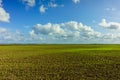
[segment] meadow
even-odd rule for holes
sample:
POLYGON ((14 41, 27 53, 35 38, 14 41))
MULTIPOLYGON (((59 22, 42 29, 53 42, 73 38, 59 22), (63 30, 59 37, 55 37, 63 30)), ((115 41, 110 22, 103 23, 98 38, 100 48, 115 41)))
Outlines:
POLYGON ((83 45, 71 44, 60 44, 62 45, 53 44, 49 45, 45 44, 46 45, 0 45, 0 80, 120 80, 120 45, 114 45, 110 44, 108 45, 102 44, 104 45, 90 44, 83 45))

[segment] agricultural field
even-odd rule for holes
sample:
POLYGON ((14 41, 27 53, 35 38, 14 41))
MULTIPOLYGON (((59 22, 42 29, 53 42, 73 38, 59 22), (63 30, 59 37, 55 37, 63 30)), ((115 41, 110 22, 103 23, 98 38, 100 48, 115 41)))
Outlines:
POLYGON ((95 45, 97 44, 81 45, 69 44, 67 45, 63 44, 59 45, 56 44, 52 45, 0 45, 0 80, 120 80, 120 45, 95 45))

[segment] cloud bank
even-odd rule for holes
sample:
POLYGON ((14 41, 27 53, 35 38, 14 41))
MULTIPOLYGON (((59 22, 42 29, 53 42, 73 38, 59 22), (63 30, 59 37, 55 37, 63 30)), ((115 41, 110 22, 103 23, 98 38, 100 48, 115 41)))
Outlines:
POLYGON ((95 38, 100 36, 100 33, 95 31, 90 27, 82 24, 83 23, 79 23, 75 21, 69 21, 71 22, 67 22, 59 24, 55 24, 49 23, 42 25, 43 24, 38 24, 34 26, 30 33, 31 36, 36 35, 45 35, 57 38, 69 39, 76 38, 87 38, 85 39, 95 38))
POLYGON ((12 43, 10 42, 16 43, 14 42, 18 43, 20 42, 25 43, 23 42, 28 43, 32 43, 30 42, 37 43, 78 43, 76 44, 81 43, 111 43, 115 42, 119 43, 120 41, 119 42, 120 37, 120 33, 108 33, 104 34, 100 32, 96 31, 90 26, 84 25, 83 23, 75 21, 70 21, 66 22, 57 24, 50 23, 44 24, 38 24, 34 25, 30 31, 27 32, 29 33, 23 33, 19 31, 11 31, 5 28, 1 27, 0 28, 0 42, 8 42, 12 43))

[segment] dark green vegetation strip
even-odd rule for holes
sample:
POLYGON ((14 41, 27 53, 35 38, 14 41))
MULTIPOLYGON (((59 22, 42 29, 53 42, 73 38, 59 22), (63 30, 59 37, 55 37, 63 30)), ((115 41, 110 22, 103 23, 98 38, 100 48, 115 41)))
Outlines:
POLYGON ((1 45, 0 48, 0 80, 120 80, 120 45, 1 45))

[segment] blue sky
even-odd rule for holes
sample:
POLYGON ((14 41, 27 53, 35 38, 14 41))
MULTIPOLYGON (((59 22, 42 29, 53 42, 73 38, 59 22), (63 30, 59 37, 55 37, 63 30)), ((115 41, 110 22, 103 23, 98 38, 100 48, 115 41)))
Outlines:
POLYGON ((56 43, 60 44, 61 43, 71 43, 75 44, 90 43, 120 43, 120 18, 119 20, 120 14, 120 4, 119 6, 120 0, 0 0, 0 43, 56 43))

